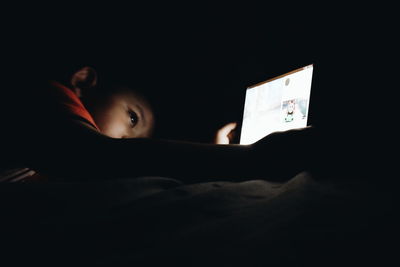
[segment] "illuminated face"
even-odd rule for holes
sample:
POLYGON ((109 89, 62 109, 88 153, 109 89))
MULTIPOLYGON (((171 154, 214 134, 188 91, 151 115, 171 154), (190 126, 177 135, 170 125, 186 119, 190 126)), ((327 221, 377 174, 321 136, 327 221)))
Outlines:
POLYGON ((96 105, 91 113, 92 113, 94 119, 101 132, 105 135, 115 138, 127 138, 150 137, 154 127, 154 117, 150 105, 141 97, 128 89, 123 89, 111 95, 101 102, 101 104, 96 105))

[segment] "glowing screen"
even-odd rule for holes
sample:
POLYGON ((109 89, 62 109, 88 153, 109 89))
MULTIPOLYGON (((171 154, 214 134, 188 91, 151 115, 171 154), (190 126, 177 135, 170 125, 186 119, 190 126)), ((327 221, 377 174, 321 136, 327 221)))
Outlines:
POLYGON ((281 131, 308 126, 307 123, 313 68, 313 64, 307 66, 247 88, 244 109, 242 126, 240 140, 240 144, 251 144, 276 131, 281 131))

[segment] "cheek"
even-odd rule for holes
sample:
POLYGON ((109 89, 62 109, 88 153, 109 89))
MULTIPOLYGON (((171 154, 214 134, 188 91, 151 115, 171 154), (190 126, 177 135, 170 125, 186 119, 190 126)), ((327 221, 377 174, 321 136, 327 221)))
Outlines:
POLYGON ((98 128, 100 128, 102 133, 110 137, 117 138, 121 138, 125 136, 126 134, 126 126, 118 120, 114 119, 110 119, 106 121, 98 128))
POLYGON ((144 123, 142 122, 137 125, 136 126, 136 127, 132 129, 131 137, 139 137, 148 138, 152 136, 152 134, 154 126, 154 122, 152 117, 151 116, 147 116, 146 119, 146 123, 144 123))
POLYGON ((95 120, 97 124, 100 129, 101 133, 110 137, 116 138, 120 138, 126 135, 127 127, 125 119, 126 115, 121 110, 116 107, 106 109, 101 112, 96 114, 95 120))

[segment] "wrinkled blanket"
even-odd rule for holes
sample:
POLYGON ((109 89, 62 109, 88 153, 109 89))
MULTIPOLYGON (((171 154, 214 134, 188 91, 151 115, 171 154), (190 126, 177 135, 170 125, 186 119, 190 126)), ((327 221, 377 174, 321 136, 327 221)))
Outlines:
POLYGON ((395 228, 395 204, 393 196, 385 186, 377 187, 374 183, 342 178, 322 180, 304 172, 285 183, 272 183, 262 180, 252 180, 244 182, 213 182, 185 185, 174 179, 159 177, 146 177, 82 183, 50 183, 0 184, 3 237, 2 260, 16 264, 47 264, 57 266, 216 266, 338 266, 348 266, 374 262, 381 265, 391 260, 392 251, 387 239, 395 228))

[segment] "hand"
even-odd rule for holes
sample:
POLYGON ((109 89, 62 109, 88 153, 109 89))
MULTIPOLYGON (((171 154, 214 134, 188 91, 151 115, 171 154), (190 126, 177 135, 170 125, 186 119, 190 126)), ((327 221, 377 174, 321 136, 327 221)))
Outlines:
POLYGON ((254 168, 260 173, 267 173, 279 180, 285 180, 285 178, 289 178, 301 171, 309 170, 312 164, 316 164, 316 159, 323 157, 320 152, 323 148, 319 131, 312 126, 302 128, 278 132, 273 133, 251 145, 253 153, 252 159, 254 168))
POLYGON ((236 122, 232 122, 227 124, 217 131, 217 133, 215 136, 215 141, 214 139, 215 144, 230 144, 232 141, 234 135, 234 131, 237 125, 237 123, 236 122))

